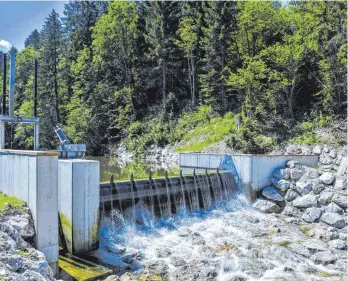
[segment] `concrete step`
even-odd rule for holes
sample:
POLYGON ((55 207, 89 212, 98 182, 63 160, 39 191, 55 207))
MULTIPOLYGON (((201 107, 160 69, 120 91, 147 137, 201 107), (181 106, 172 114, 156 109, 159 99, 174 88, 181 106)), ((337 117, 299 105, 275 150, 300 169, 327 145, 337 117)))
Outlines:
POLYGON ((103 279, 112 274, 114 272, 110 269, 96 264, 79 257, 67 253, 59 256, 59 267, 60 271, 60 276, 66 276, 67 273, 73 280, 82 281, 90 281, 103 279))

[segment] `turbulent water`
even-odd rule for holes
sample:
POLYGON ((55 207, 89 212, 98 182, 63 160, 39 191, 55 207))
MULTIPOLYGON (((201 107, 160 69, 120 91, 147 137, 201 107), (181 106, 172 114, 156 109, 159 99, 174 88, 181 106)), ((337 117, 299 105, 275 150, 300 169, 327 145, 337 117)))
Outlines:
MULTIPOLYGON (((199 281, 284 280, 345 280, 346 264, 346 250, 333 254, 322 241, 310 238, 301 230, 302 226, 293 223, 279 215, 262 214, 251 210, 246 200, 234 198, 217 205, 209 211, 181 212, 173 217, 165 219, 153 218, 143 205, 137 206, 133 210, 137 220, 125 221, 122 214, 115 210, 104 216, 101 228, 101 240, 100 249, 96 254, 104 263, 117 265, 119 270, 126 270, 139 275, 149 272, 167 279, 162 280, 191 281, 195 280, 199 281)), ((141 280, 155 280, 150 278, 141 280)))

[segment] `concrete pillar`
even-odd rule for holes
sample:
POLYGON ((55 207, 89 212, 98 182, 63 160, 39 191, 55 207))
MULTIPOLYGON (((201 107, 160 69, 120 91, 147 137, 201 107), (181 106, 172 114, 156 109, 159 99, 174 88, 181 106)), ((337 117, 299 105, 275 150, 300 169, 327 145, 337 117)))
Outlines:
POLYGON ((8 195, 13 196, 25 201, 30 209, 33 217, 36 233, 34 240, 36 248, 44 254, 54 273, 58 273, 59 240, 58 231, 58 152, 20 151, 22 150, 0 150, 0 191, 8 195))
POLYGON ((72 159, 58 160, 58 202, 59 216, 64 236, 65 243, 69 252, 75 254, 96 250, 99 245, 98 227, 99 225, 99 207, 100 201, 99 196, 100 172, 99 161, 72 159))
POLYGON ((5 124, 4 122, 0 122, 0 149, 4 149, 5 147, 5 124))

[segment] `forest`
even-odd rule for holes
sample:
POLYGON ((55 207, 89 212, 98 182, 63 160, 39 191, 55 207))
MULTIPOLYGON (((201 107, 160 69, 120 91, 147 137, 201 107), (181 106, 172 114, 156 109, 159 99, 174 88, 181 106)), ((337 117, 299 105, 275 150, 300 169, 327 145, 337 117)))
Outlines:
MULTIPOLYGON (((25 41, 25 48, 17 53, 16 86, 16 116, 33 116, 34 60, 38 59, 38 112, 40 119, 40 145, 46 149, 56 148, 59 144, 53 126, 60 124, 73 143, 86 143, 90 154, 99 155, 111 153, 121 141, 129 151, 140 154, 152 144, 160 146, 175 145, 178 151, 200 150, 214 143, 224 142, 235 150, 249 153, 269 151, 282 142, 314 144, 324 141, 315 133, 318 128, 330 125, 333 120, 346 119, 347 101, 347 5, 345 1, 290 1, 286 4, 276 1, 129 1, 125 2, 71 1, 65 5, 64 13, 60 15, 53 10, 47 17, 41 30, 33 30, 25 41)), ((30 149, 33 143, 32 128, 27 125, 12 125, 7 127, 7 147, 30 149)), ((347 140, 335 138, 336 144, 343 144, 347 140)))

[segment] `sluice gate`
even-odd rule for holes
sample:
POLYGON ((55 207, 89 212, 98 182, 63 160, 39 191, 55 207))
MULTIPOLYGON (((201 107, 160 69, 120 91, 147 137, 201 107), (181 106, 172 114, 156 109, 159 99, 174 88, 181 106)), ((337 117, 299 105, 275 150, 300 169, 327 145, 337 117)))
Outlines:
POLYGON ((104 183, 100 184, 100 206, 102 210, 117 208, 122 212, 126 209, 141 204, 148 206, 152 213, 160 216, 164 216, 171 213, 176 213, 178 209, 184 207, 190 210, 210 208, 214 202, 225 200, 237 192, 237 185, 231 173, 217 170, 214 174, 206 172, 200 174, 184 175, 180 172, 180 176, 157 178, 153 179, 150 174, 149 179, 139 180, 134 180, 132 175, 129 181, 114 182, 112 176, 109 183, 104 183))

